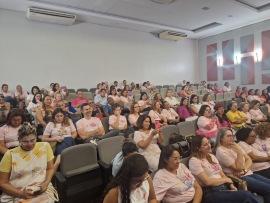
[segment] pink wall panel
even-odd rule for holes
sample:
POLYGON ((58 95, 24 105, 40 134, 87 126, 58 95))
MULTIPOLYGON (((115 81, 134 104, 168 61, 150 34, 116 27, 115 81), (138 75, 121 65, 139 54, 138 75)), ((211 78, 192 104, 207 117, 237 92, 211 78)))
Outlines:
POLYGON ((233 67, 223 67, 223 80, 234 80, 235 78, 235 68, 233 67))
POLYGON ((213 43, 215 44, 211 44, 207 45, 207 54, 216 54, 217 50, 217 43, 213 43))
POLYGON ((217 56, 215 55, 211 56, 207 56, 207 80, 210 81, 216 81, 218 80, 218 76, 217 61, 216 62, 217 56))
POLYGON ((263 56, 262 61, 261 65, 262 63, 262 69, 265 70, 270 70, 270 30, 266 30, 268 31, 263 31, 262 34, 262 50, 263 56))
POLYGON ((241 79, 242 85, 253 84, 255 84, 255 67, 254 60, 253 56, 249 56, 247 57, 243 57, 241 63, 241 79))
POLYGON ((270 84, 270 73, 266 74, 262 74, 262 84, 270 84))
POLYGON ((246 53, 253 52, 254 50, 254 35, 252 34, 253 35, 249 35, 240 37, 240 45, 241 53, 246 53))
POLYGON ((223 61, 223 65, 233 65, 234 63, 234 41, 232 38, 231 40, 227 40, 222 42, 222 47, 223 61))

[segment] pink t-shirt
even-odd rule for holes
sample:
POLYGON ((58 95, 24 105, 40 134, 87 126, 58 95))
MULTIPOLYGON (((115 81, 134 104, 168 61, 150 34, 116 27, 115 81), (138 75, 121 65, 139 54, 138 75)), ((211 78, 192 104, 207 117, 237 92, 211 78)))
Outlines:
POLYGON ((217 121, 216 119, 208 118, 204 116, 200 116, 198 119, 197 124, 199 129, 197 130, 197 134, 198 134, 205 137, 210 138, 216 137, 218 129, 217 126, 217 121), (212 127, 209 129, 207 129, 207 125, 208 126, 212 127))
MULTIPOLYGON (((224 172, 228 174, 232 174, 233 172, 234 171, 230 168, 229 167, 234 164, 237 158, 237 153, 233 150, 232 149, 221 146, 220 145, 217 149, 216 153, 216 157, 219 161, 222 167, 224 172)), ((254 173, 251 170, 250 169, 244 176, 250 175, 254 173)), ((245 153, 244 150, 243 153, 245 153)))
MULTIPOLYGON (((252 152, 254 153, 252 154, 263 157, 268 157, 268 156, 267 152, 263 152, 258 150, 252 146, 246 143, 246 142, 241 141, 238 143, 244 151, 248 154, 252 152)), ((266 169, 270 167, 270 162, 253 162, 252 167, 252 171, 258 171, 266 169)))
POLYGON ((0 128, 0 140, 3 141, 4 141, 6 147, 8 148, 15 147, 19 146, 18 135, 18 131, 21 126, 20 126, 16 128, 10 127, 12 126, 5 125, 0 128))
POLYGON ((99 119, 95 117, 91 117, 90 119, 83 118, 78 121, 77 121, 76 125, 77 129, 78 130, 82 129, 87 132, 91 131, 96 130, 99 128, 103 128, 103 126, 100 120, 101 119, 99 119))
POLYGON ((254 110, 255 109, 250 109, 249 113, 250 113, 252 119, 257 120, 262 120, 264 117, 264 115, 260 109, 254 110))
POLYGON ((254 144, 252 146, 261 152, 266 152, 269 156, 270 154, 270 138, 263 139, 265 140, 258 138, 260 137, 257 137, 254 144))
POLYGON ((71 104, 73 107, 77 107, 82 104, 87 103, 88 103, 88 100, 84 98, 80 98, 76 97, 78 98, 73 99, 71 103, 71 104))
POLYGON ((156 111, 152 110, 151 110, 148 115, 150 116, 152 123, 155 123, 156 120, 161 121, 163 117, 161 114, 156 111))
POLYGON ((63 126, 60 124, 54 124, 53 122, 49 122, 46 127, 43 134, 46 135, 50 135, 52 137, 58 136, 71 137, 71 133, 75 131, 76 131, 76 129, 72 121, 70 119, 69 121, 70 125, 68 126, 63 126))
MULTIPOLYGON (((119 120, 119 124, 118 129, 125 129, 126 125, 127 127, 127 122, 126 117, 121 115, 119 120)), ((111 130, 114 129, 110 126, 113 125, 116 121, 117 117, 115 115, 111 115, 110 117, 109 115, 109 125, 110 125, 109 129, 111 130)))
POLYGON ((129 123, 133 126, 136 126, 136 123, 139 117, 139 115, 131 114, 129 114, 128 119, 129 123))
POLYGON ((211 164, 207 159, 199 159, 195 157, 192 157, 189 161, 189 168, 192 174, 196 176, 197 176, 203 172, 210 178, 221 178, 221 175, 222 169, 218 161, 214 155, 212 154, 208 154, 210 155, 212 160, 215 163, 211 164))
POLYGON ((174 174, 165 169, 160 169, 155 175, 153 181, 154 188, 156 196, 158 201, 162 201, 166 203, 185 203, 190 201, 193 199, 195 192, 194 184, 195 180, 194 176, 191 173, 184 164, 180 163, 179 167, 177 171, 177 174, 174 174))
POLYGON ((161 111, 161 115, 167 119, 171 120, 176 119, 176 116, 178 118, 179 117, 175 110, 172 108, 168 109, 170 110, 164 109, 161 111))

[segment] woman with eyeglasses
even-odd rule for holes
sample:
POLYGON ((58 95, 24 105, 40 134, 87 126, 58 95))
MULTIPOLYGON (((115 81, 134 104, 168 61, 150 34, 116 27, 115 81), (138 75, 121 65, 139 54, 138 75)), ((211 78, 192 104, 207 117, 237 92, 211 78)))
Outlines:
POLYGON ((215 141, 217 135, 218 127, 218 121, 216 117, 213 117, 212 111, 209 105, 202 105, 199 112, 199 117, 197 121, 197 125, 198 129, 197 128, 196 134, 203 137, 209 138, 214 141, 215 141))
POLYGON ((42 142, 36 143, 36 133, 35 128, 28 123, 23 123, 18 132, 19 146, 6 152, 0 164, 0 186, 3 192, 0 199, 0 202, 5 203, 18 202, 25 202, 52 203, 58 200, 57 192, 50 182, 54 174, 53 159, 54 158, 52 150, 50 146, 47 142, 42 142))
POLYGON ((212 153, 211 147, 210 143, 208 139, 203 137, 196 136, 192 138, 191 147, 192 153, 191 157, 189 161, 189 168, 191 172, 196 178, 203 189, 203 202, 208 203, 217 203, 215 202, 224 203, 236 203, 240 202, 251 203, 258 203, 253 194, 249 192, 245 191, 238 191, 234 185, 231 179, 225 175, 216 157, 212 153))
POLYGON ((263 196, 265 202, 270 202, 270 179, 264 177, 260 175, 256 174, 251 171, 252 161, 248 154, 237 144, 234 142, 234 138, 232 130, 227 128, 221 128, 218 133, 218 136, 216 142, 216 157, 222 167, 224 172, 226 175, 235 176, 244 180, 247 182, 247 189, 252 192, 257 194, 263 196))
POLYGON ((105 197, 102 203, 157 203, 152 181, 148 173, 149 168, 147 162, 143 156, 135 153, 127 157, 124 161, 122 166, 120 170, 117 174, 115 178, 109 184, 105 192, 105 197))
POLYGON ((140 115, 140 107, 138 103, 139 102, 136 102, 132 104, 130 110, 130 114, 128 116, 128 120, 129 122, 132 127, 136 127, 137 125, 136 123, 140 115))
POLYGON ((162 151, 160 157, 158 170, 154 177, 153 183, 155 192, 157 197, 157 200, 166 203, 166 202, 189 203, 200 203, 202 198, 202 190, 200 186, 197 182, 194 177, 189 170, 184 164, 180 163, 181 157, 179 153, 172 145, 167 145, 162 151))

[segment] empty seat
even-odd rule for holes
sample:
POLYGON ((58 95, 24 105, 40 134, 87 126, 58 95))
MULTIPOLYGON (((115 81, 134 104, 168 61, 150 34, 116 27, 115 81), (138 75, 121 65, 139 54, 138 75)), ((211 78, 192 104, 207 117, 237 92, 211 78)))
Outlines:
POLYGON ((97 88, 90 88, 89 91, 93 93, 94 95, 95 93, 97 88))
POLYGON ((88 99, 89 99, 93 100, 94 98, 93 93, 91 92, 84 92, 85 97, 88 99))
POLYGON ((70 101, 76 98, 77 94, 76 96, 76 93, 69 93, 66 99, 68 101, 70 101))
POLYGON ((195 135, 196 129, 195 125, 196 121, 196 120, 192 121, 187 121, 178 123, 177 126, 180 134, 186 137, 193 136, 195 135))
POLYGON ((68 93, 76 93, 75 89, 67 89, 68 91, 68 93))
POLYGON ((97 161, 97 153, 95 144, 87 143, 89 144, 83 144, 70 147, 64 150, 61 154, 60 171, 56 172, 56 186, 59 194, 60 202, 66 203, 77 202, 81 202, 86 199, 92 199, 98 196, 102 193, 103 189, 103 184, 101 172, 100 167, 97 161))
POLYGON ((162 145, 165 146, 167 146, 169 143, 170 136, 174 133, 180 134, 179 133, 179 131, 177 126, 175 125, 169 125, 165 126, 160 129, 163 135, 163 141, 162 145))

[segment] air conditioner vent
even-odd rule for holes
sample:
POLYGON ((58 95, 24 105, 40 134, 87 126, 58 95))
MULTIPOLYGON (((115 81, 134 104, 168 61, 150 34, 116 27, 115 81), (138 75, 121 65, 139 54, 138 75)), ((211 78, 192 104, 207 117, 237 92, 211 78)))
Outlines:
POLYGON ((158 38, 167 40, 178 41, 182 39, 187 37, 187 34, 180 32, 165 30, 166 31, 162 31, 157 34, 158 38))
POLYGON ((73 25, 76 20, 76 15, 68 13, 52 10, 45 9, 41 8, 31 7, 27 9, 27 18, 31 20, 42 22, 53 23, 64 25, 73 25))

